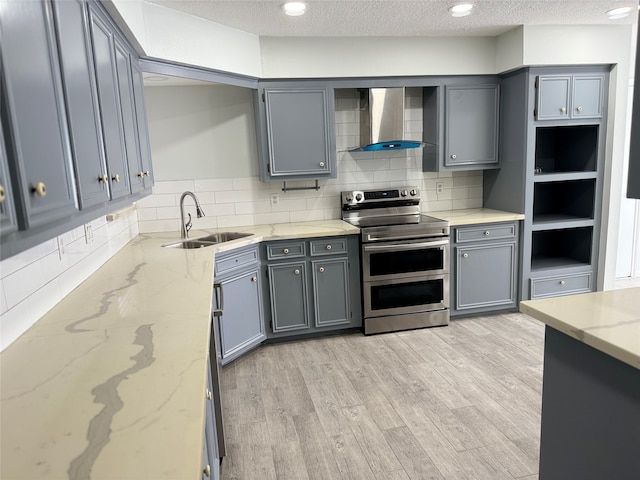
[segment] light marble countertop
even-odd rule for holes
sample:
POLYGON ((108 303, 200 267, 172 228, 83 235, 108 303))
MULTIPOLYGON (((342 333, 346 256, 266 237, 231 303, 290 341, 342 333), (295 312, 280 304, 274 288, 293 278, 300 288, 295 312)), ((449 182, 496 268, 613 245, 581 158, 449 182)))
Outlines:
MULTIPOLYGON (((0 478, 7 480, 45 478, 49 479, 106 480, 146 478, 176 480, 200 478, 211 301, 215 253, 266 240, 357 234, 357 228, 338 220, 228 229, 253 233, 250 237, 206 248, 188 250, 160 247, 179 239, 179 233, 141 234, 128 244, 11 345, 0 354, 0 458, 0 478)), ((191 232, 191 238, 217 231, 191 232)))
POLYGON ((640 370, 640 287, 607 291, 526 301, 519 303, 521 311, 541 321, 549 326, 640 370))
POLYGON ((449 221, 451 227, 457 226, 512 221, 525 219, 524 214, 515 213, 496 210, 483 208, 477 208, 475 209, 467 209, 440 211, 426 212, 424 214, 449 221))

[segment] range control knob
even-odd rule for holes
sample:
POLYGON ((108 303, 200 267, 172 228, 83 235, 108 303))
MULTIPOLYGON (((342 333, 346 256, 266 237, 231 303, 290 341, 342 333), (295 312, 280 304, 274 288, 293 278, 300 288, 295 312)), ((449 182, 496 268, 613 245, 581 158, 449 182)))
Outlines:
POLYGON ((347 194, 345 198, 348 203, 352 202, 353 198, 354 197, 350 194, 347 194))
POLYGON ((410 195, 413 196, 417 195, 417 191, 414 189, 413 188, 410 192, 410 195))
POLYGON ((408 194, 407 190, 402 190, 400 193, 400 194, 402 197, 406 197, 408 194))
POLYGON ((355 196, 356 201, 361 201, 363 197, 361 193, 357 193, 355 196))

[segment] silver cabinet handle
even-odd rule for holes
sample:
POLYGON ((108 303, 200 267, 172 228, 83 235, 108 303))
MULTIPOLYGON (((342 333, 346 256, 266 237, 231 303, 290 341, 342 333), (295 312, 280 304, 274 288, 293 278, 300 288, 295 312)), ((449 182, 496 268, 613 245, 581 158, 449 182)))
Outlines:
POLYGON ((138 171, 137 176, 141 178, 144 177, 144 172, 139 172, 138 171))
POLYGON ((31 189, 33 194, 34 193, 40 197, 44 197, 46 194, 46 186, 44 182, 37 182, 33 188, 31 189))
POLYGON ((566 282, 563 280, 562 280, 558 283, 563 286, 564 286, 566 282))
POLYGON ((112 178, 113 181, 117 183, 121 182, 120 181, 120 177, 119 174, 115 174, 112 178))
POLYGON ((299 275, 300 274, 300 270, 299 269, 295 269, 294 272, 295 275, 299 275))
POLYGON ((489 236, 490 235, 490 231, 485 231, 484 234, 485 236, 489 236))
POLYGON ((582 112, 583 108, 582 106, 578 106, 577 109, 578 112, 582 112))
POLYGON ((325 162, 319 162, 319 166, 322 168, 325 167, 325 162))
POLYGON ((104 174, 104 175, 98 177, 99 182, 103 183, 107 183, 108 181, 108 175, 104 174))
POLYGON ((216 317, 221 317, 223 314, 224 306, 224 302, 223 287, 222 283, 216 282, 218 283, 214 283, 214 289, 218 290, 219 292, 219 308, 213 310, 213 315, 216 317))
POLYGON ((207 464, 203 471, 206 477, 210 477, 211 473, 211 468, 209 464, 207 464))
POLYGON ((450 158, 454 160, 458 157, 457 156, 456 154, 452 154, 450 158))
POLYGON ((319 270, 320 273, 323 273, 325 271, 324 267, 320 267, 319 270))
POLYGON ((151 171, 147 170, 143 172, 144 176, 148 176, 146 177, 150 176, 150 172, 151 171))
POLYGON ((564 106, 560 108, 561 113, 565 113, 567 109, 566 108, 565 106, 564 106))
POLYGON ((255 276, 254 275, 251 279, 252 282, 257 282, 257 277, 255 276))
POLYGON ((469 254, 468 253, 464 253, 463 256, 464 258, 468 258, 469 256, 469 254))
POLYGON ((4 202, 6 198, 6 193, 4 188, 1 184, 0 187, 0 203, 4 202))
POLYGON ((289 249, 287 248, 286 247, 283 251, 284 254, 288 254, 289 253, 289 249))
POLYGON ((326 250, 331 250, 332 248, 332 247, 329 243, 326 247, 326 250))
POLYGON ((212 398, 212 393, 207 387, 206 392, 206 396, 207 400, 211 400, 212 398))

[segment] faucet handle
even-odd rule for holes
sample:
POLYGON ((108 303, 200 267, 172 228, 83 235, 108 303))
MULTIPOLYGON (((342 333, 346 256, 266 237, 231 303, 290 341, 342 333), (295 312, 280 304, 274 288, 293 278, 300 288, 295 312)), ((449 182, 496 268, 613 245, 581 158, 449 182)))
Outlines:
POLYGON ((185 225, 185 231, 187 234, 188 237, 188 232, 191 230, 192 226, 191 216, 189 213, 188 216, 189 218, 185 225))

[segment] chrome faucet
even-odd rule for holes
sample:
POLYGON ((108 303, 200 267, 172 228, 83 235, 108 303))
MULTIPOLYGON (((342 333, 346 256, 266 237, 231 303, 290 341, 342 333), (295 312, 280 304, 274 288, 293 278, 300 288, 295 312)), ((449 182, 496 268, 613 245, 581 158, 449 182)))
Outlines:
POLYGON ((184 211, 184 200, 186 196, 191 196, 195 203, 197 219, 205 216, 205 215, 199 204, 198 200, 196 196, 193 192, 189 191, 185 191, 180 198, 180 204, 181 226, 181 238, 187 238, 189 230, 192 228, 191 216, 192 215, 188 214, 189 219, 185 224, 184 211))

